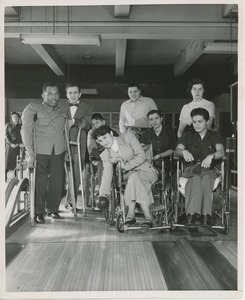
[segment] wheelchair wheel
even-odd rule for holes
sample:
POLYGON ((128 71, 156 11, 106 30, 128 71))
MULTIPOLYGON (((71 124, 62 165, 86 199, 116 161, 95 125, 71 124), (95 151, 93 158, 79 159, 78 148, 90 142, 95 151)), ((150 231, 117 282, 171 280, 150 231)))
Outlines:
POLYGON ((119 213, 117 217, 116 224, 117 230, 121 233, 125 232, 124 231, 124 225, 123 214, 121 213, 119 213))
POLYGON ((113 211, 109 208, 110 209, 105 209, 104 212, 104 216, 106 223, 107 223, 112 226, 115 224, 115 212, 113 211))
POLYGON ((109 199, 109 208, 104 210, 104 215, 106 223, 107 223, 112 226, 113 225, 115 224, 115 196, 113 188, 112 187, 111 192, 109 199))
POLYGON ((5 193, 5 207, 6 207, 11 193, 12 193, 13 188, 17 185, 18 185, 19 181, 18 179, 14 177, 14 178, 11 179, 6 188, 5 193))

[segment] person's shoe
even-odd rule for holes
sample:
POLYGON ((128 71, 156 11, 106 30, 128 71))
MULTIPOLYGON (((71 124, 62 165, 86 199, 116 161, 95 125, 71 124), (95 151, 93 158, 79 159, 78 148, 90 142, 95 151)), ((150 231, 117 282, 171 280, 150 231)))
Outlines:
POLYGON ((202 217, 202 223, 201 221, 202 226, 211 226, 215 225, 212 223, 214 223, 212 217, 208 214, 204 214, 202 217))
POLYGON ((61 216, 57 213, 59 212, 51 212, 53 213, 49 212, 48 211, 47 216, 48 216, 52 218, 53 219, 59 219, 60 217, 61 216))
POLYGON ((150 220, 145 220, 142 225, 142 227, 148 228, 152 228, 153 226, 153 222, 150 220))
POLYGON ((92 208, 94 209, 92 210, 97 211, 102 211, 96 206, 92 208))
POLYGON ((45 220, 42 214, 39 214, 34 217, 36 218, 34 218, 36 223, 41 224, 45 223, 45 220))
POLYGON ((136 223, 136 219, 135 218, 131 219, 133 218, 126 218, 126 220, 124 224, 127 225, 132 225, 136 223))
POLYGON ((191 213, 193 214, 188 214, 187 218, 186 219, 185 225, 188 226, 195 226, 195 223, 197 218, 195 213, 191 213))
POLYGON ((66 205, 65 203, 65 207, 64 205, 65 209, 66 209, 70 211, 74 210, 73 209, 73 207, 72 203, 67 203, 66 205))

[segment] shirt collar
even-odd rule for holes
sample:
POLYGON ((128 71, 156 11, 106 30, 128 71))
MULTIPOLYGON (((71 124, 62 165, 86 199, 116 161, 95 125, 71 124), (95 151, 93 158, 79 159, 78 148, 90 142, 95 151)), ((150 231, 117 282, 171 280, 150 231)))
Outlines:
POLYGON ((49 105, 45 102, 42 103, 45 109, 49 112, 56 110, 60 107, 60 103, 59 103, 54 107, 53 107, 49 105))
POLYGON ((119 148, 118 143, 116 138, 115 137, 112 145, 110 148, 112 150, 116 152, 120 151, 119 150, 119 148))
POLYGON ((135 103, 139 101, 142 101, 142 96, 140 94, 140 96, 136 101, 132 101, 130 98, 129 101, 131 103, 135 103))
MULTIPOLYGON (((203 139, 210 135, 210 131, 211 132, 208 128, 207 131, 203 138, 203 139)), ((199 136, 201 138, 200 134, 194 130, 195 135, 199 136)))

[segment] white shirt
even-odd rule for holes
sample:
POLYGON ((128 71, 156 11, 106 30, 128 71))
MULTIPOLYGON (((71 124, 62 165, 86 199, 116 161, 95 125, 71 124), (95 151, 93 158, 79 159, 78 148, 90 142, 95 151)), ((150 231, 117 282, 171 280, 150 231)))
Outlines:
POLYGON ((150 125, 147 117, 147 113, 152 110, 157 110, 157 106, 152 98, 144 97, 140 96, 140 97, 137 101, 127 100, 122 103, 120 111, 120 117, 119 124, 120 132, 122 133, 126 132, 127 127, 132 126, 142 128, 150 128, 150 125))
POLYGON ((191 125, 192 123, 192 119, 190 115, 191 111, 196 108, 202 108, 206 109, 209 113, 210 116, 214 118, 215 116, 215 107, 214 103, 205 99, 200 100, 202 101, 193 101, 189 103, 184 105, 182 108, 179 119, 185 125, 191 125))
POLYGON ((119 148, 118 143, 115 137, 114 140, 114 141, 111 147, 109 148, 115 152, 119 152, 119 148))
MULTIPOLYGON (((74 106, 70 106, 70 110, 72 118, 73 120, 74 118, 74 116, 76 112, 78 107, 76 106, 75 105, 75 104, 79 104, 79 102, 75 103, 74 102, 74 106)), ((73 103, 69 103, 72 105, 73 105, 73 103)))

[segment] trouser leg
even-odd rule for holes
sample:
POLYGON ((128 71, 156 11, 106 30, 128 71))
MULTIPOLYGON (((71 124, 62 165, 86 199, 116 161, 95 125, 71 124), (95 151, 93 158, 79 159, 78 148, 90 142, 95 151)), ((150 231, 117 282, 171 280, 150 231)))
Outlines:
POLYGON ((202 209, 202 213, 205 214, 212 214, 212 192, 214 184, 215 178, 212 177, 208 174, 206 174, 202 176, 202 186, 203 196, 202 209))
POLYGON ((57 155, 52 155, 49 167, 50 173, 47 192, 47 211, 50 212, 58 212, 60 203, 61 201, 63 189, 64 175, 64 153, 57 155))
POLYGON ((65 201, 65 204, 72 203, 72 198, 70 190, 72 188, 74 188, 75 197, 75 201, 77 204, 77 197, 80 181, 80 176, 78 162, 78 155, 77 153, 73 153, 72 156, 72 161, 73 173, 73 177, 74 187, 72 187, 68 185, 67 194, 65 201))
POLYGON ((186 185, 185 190, 185 204, 186 214, 194 213, 201 214, 202 197, 201 178, 199 175, 195 175, 191 178, 190 178, 186 185))
POLYGON ((46 155, 38 154, 36 156, 37 161, 36 168, 36 174, 35 195, 35 213, 38 214, 44 214, 45 212, 45 206, 47 195, 47 185, 49 173, 49 168, 50 155, 46 155))

